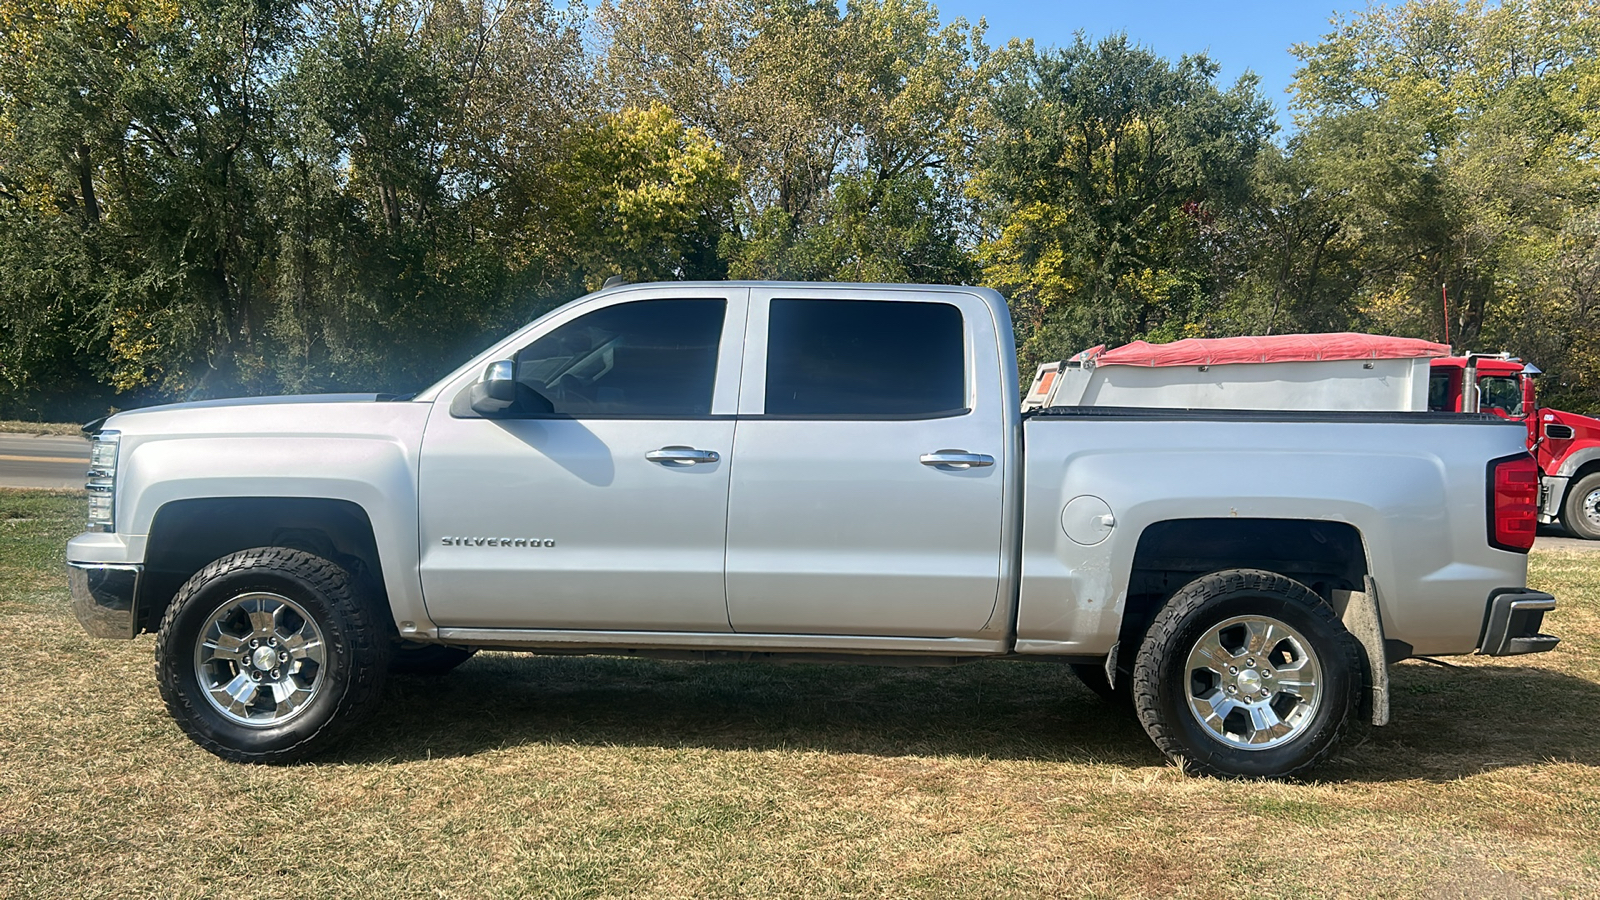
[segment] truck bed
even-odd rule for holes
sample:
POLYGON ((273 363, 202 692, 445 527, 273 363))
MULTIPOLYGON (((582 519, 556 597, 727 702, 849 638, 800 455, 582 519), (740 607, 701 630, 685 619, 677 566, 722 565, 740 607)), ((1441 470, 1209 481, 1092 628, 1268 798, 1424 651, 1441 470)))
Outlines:
POLYGON ((1183 576, 1183 561, 1228 540, 1270 559, 1273 543, 1288 532, 1303 533, 1318 547, 1336 545, 1348 535, 1362 571, 1314 573, 1333 589, 1360 590, 1369 576, 1381 596, 1385 634, 1419 654, 1470 654, 1478 644, 1487 599, 1497 590, 1525 584, 1526 555, 1493 548, 1486 539, 1485 461, 1523 453, 1523 427, 1491 415, 1394 412, 1241 411, 1098 407, 1049 407, 1025 416, 1022 574, 1016 631, 1018 652, 1092 656, 1107 653, 1117 643, 1125 606, 1183 576))

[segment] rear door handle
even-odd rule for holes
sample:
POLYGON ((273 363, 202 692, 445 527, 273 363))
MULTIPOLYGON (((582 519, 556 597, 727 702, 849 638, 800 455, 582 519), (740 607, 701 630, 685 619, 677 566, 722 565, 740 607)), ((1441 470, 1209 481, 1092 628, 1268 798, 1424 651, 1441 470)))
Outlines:
POLYGON ((979 454, 947 449, 925 454, 920 457, 920 462, 924 465, 942 468, 960 470, 987 467, 994 465, 994 457, 986 454, 979 454))
POLYGON ((683 446, 669 446, 645 453, 645 458, 650 461, 678 467, 719 462, 720 456, 716 451, 699 449, 683 446))

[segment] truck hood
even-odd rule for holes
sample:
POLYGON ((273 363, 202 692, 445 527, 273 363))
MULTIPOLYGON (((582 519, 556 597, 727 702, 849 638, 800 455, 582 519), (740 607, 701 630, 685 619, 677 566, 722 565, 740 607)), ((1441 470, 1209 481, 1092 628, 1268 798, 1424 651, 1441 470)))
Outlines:
POLYGON ((1543 414, 1547 415, 1546 421, 1552 421, 1571 426, 1576 430, 1587 430, 1594 438, 1600 438, 1600 419, 1575 413, 1547 409, 1539 411, 1543 414), (1555 416, 1553 420, 1548 417, 1551 413, 1555 416))
POLYGON ((1544 426, 1558 424, 1570 427, 1573 431, 1572 437, 1562 442, 1577 445, 1592 446, 1600 441, 1600 419, 1574 413, 1544 408, 1538 412, 1544 426))
POLYGON ((168 437, 194 434, 263 433, 277 434, 366 433, 392 420, 398 408, 412 406, 408 398, 372 393, 349 393, 229 398, 162 405, 121 412, 83 426, 87 435, 102 430, 116 430, 128 434, 157 434, 168 437))

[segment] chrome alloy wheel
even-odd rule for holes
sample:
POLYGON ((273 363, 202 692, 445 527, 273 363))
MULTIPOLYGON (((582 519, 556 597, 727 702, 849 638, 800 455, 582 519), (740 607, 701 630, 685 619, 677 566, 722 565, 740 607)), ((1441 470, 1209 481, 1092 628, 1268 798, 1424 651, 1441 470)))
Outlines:
POLYGON ((1583 515, 1594 529, 1600 530, 1600 488, 1597 488, 1584 497, 1580 506, 1583 515))
POLYGON ((1298 631, 1271 617, 1248 615, 1228 619, 1206 630, 1187 656, 1187 706, 1209 736, 1231 747, 1246 750, 1263 750, 1281 746, 1307 730, 1320 704, 1322 669, 1309 641, 1298 631))
POLYGON ((275 727, 301 714, 322 688, 326 649, 322 632, 304 607, 282 595, 268 592, 252 592, 233 597, 210 615, 201 628, 194 655, 195 672, 205 698, 217 711, 234 722, 253 727, 275 727))

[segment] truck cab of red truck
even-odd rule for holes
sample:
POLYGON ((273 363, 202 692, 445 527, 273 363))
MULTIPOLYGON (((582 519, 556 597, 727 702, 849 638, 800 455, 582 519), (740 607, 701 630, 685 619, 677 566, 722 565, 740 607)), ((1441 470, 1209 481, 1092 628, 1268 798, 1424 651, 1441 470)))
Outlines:
POLYGON ((1560 522, 1572 535, 1600 541, 1600 419, 1538 406, 1535 381, 1538 370, 1504 354, 1493 356, 1471 354, 1433 359, 1431 366, 1428 407, 1432 411, 1455 412, 1483 412, 1526 423, 1529 447, 1541 472, 1540 517, 1543 523, 1560 522), (1476 391, 1463 391, 1463 384, 1476 384, 1476 391))

